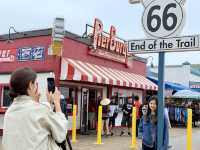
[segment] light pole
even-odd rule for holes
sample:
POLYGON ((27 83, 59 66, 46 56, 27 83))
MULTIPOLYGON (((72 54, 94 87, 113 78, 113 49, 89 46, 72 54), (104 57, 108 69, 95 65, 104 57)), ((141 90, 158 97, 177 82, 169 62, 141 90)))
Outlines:
POLYGON ((16 31, 14 27, 15 26, 10 26, 9 28, 8 41, 6 42, 11 43, 13 42, 11 38, 11 29, 16 33, 20 33, 16 31))

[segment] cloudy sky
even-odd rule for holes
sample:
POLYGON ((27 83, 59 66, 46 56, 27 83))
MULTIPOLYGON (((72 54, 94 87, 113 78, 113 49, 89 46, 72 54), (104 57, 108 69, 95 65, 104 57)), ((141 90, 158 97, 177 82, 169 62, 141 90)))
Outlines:
MULTIPOLYGON (((87 23, 92 25, 95 17, 99 18, 103 22, 104 26, 104 30, 109 31, 110 25, 114 25, 117 29, 117 35, 122 38, 127 40, 130 39, 137 39, 146 38, 141 24, 141 19, 144 8, 141 4, 134 5, 130 5, 127 0, 1 0, 0 9, 0 34, 7 34, 10 26, 14 26, 17 31, 24 31, 52 27, 53 19, 56 17, 65 17, 65 29, 74 33, 82 35, 85 30, 85 24, 87 23)), ((187 35, 200 34, 200 21, 199 17, 200 9, 200 0, 186 0, 185 6, 186 16, 186 22, 181 35, 187 35)), ((195 64, 200 63, 200 52, 187 52, 183 53, 170 53, 166 54, 166 65, 176 64, 180 64, 186 61, 195 64)), ((158 60, 157 54, 151 54, 154 58, 153 60, 154 64, 157 64, 158 60)), ((147 57, 149 55, 140 55, 143 57, 147 57)))

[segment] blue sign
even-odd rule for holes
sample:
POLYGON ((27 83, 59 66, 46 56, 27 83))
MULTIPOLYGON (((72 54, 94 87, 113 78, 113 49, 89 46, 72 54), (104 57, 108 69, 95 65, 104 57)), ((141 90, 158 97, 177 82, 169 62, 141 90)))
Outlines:
POLYGON ((32 49, 31 56, 31 60, 43 60, 44 58, 44 47, 35 47, 33 48, 32 49))
POLYGON ((19 61, 23 61, 36 60, 44 60, 44 52, 45 48, 43 47, 41 47, 37 46, 39 47, 34 47, 30 48, 32 47, 23 48, 19 48, 17 52, 17 57, 19 61))
POLYGON ((31 52, 31 48, 20 48, 17 50, 17 54, 18 60, 23 61, 25 61, 30 60, 31 52))
POLYGON ((190 88, 195 90, 199 92, 200 92, 200 82, 194 82, 190 81, 189 84, 190 88))

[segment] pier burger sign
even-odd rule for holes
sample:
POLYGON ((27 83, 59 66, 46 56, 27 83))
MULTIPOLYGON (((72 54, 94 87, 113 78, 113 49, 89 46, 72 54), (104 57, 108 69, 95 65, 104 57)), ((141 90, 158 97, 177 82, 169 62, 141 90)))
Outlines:
POLYGON ((103 24, 100 20, 96 18, 94 22, 94 29, 92 35, 92 46, 90 50, 89 54, 97 56, 97 57, 101 57, 115 61, 117 61, 123 63, 127 63, 127 54, 128 46, 126 42, 116 37, 116 28, 113 26, 110 27, 110 31, 109 33, 105 33, 103 30, 103 24))

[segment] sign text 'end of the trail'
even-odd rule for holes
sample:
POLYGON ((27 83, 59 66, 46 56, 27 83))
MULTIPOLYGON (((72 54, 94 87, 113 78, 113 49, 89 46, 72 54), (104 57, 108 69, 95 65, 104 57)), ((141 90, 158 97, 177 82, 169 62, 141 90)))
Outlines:
POLYGON ((171 52, 188 51, 192 51, 199 50, 199 37, 198 35, 196 36, 189 36, 179 37, 160 39, 154 39, 136 40, 132 40, 128 42, 129 44, 128 53, 155 53, 163 51, 171 52))

